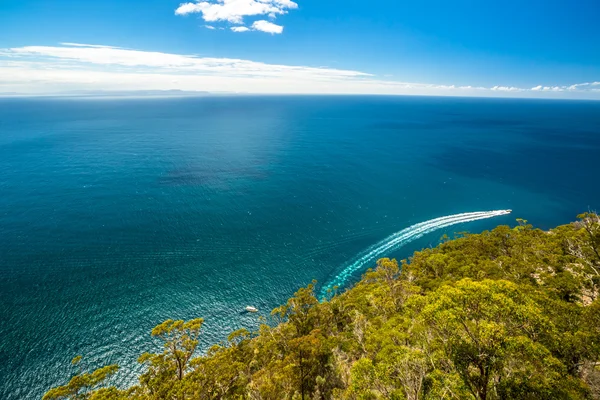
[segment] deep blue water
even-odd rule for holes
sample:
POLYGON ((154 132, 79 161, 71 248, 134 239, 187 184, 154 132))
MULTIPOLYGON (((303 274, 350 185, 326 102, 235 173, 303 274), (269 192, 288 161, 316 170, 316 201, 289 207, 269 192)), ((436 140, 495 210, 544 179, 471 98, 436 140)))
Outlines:
POLYGON ((513 215, 455 226, 431 234, 388 255, 404 258, 416 249, 437 244, 441 234, 467 230, 475 232, 522 217, 543 229, 569 222, 580 212, 600 208, 600 102, 394 97, 219 97, 209 98, 123 100, 73 99, 0 99, 0 360, 0 399, 38 398, 46 389, 67 379, 70 359, 79 353, 96 364, 118 362, 124 366, 117 380, 125 384, 138 369, 134 359, 153 345, 148 336, 152 327, 167 318, 206 318, 203 346, 224 339, 229 331, 242 327, 256 328, 258 316, 239 313, 247 305, 256 305, 264 315, 314 278, 325 283, 362 249, 414 223, 461 212, 512 208, 513 215))

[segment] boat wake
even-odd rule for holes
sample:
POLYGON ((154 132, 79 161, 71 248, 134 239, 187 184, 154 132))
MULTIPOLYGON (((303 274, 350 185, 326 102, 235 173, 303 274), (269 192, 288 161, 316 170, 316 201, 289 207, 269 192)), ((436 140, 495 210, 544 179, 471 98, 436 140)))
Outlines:
POLYGON ((434 231, 457 224, 476 221, 510 214, 512 210, 496 210, 494 211, 488 211, 464 213, 437 218, 416 224, 402 230, 392 235, 361 252, 353 262, 349 264, 337 275, 323 286, 321 290, 320 298, 326 297, 328 291, 336 287, 342 287, 350 277, 367 264, 382 256, 385 252, 394 250, 423 236, 434 231))

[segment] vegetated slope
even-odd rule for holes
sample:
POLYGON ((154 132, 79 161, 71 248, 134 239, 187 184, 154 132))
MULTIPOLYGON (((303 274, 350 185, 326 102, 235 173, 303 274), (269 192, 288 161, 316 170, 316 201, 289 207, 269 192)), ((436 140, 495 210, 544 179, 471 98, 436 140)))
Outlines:
POLYGON ((453 240, 446 238, 438 247, 418 252, 399 266, 396 260, 382 259, 353 288, 319 303, 312 284, 299 290, 285 305, 273 310, 271 320, 254 333, 241 330, 231 334, 227 343, 215 345, 203 356, 194 356, 203 320, 167 321, 152 330, 152 335, 163 339, 165 348, 156 353, 146 353, 138 359, 148 367, 136 386, 125 390, 106 386, 106 378, 116 372, 118 366, 107 366, 91 373, 77 372, 67 385, 49 390, 45 399, 324 399, 576 399, 600 398, 600 299, 600 216, 588 212, 579 216, 578 222, 558 227, 548 232, 534 229, 523 220, 514 228, 503 226, 478 234, 465 234, 453 240))

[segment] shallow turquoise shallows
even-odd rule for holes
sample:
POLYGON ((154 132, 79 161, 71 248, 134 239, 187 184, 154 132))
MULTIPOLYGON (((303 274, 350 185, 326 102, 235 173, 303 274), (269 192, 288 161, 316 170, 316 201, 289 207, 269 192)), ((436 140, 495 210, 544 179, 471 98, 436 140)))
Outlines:
MULTIPOLYGON (((404 258, 416 249, 437 244, 441 235, 467 230, 477 232, 524 218, 543 229, 571 221, 578 213, 600 208, 600 102, 397 97, 210 97, 175 99, 0 99, 0 372, 0 399, 38 399, 50 386, 66 382, 71 358, 79 354, 94 365, 117 362, 123 367, 115 382, 127 385, 140 369, 135 360, 142 351, 158 348, 148 335, 152 327, 166 319, 206 318, 202 346, 225 339, 228 332, 242 327, 256 329, 259 317, 286 300, 299 287, 316 279, 322 284, 335 281, 368 248, 396 232, 420 222, 460 213, 513 209, 512 214, 445 227, 403 246, 382 247, 385 255, 404 258), (242 313, 247 305, 258 307, 259 313, 242 313)), ((370 262, 353 272, 348 282, 353 282, 370 262)))

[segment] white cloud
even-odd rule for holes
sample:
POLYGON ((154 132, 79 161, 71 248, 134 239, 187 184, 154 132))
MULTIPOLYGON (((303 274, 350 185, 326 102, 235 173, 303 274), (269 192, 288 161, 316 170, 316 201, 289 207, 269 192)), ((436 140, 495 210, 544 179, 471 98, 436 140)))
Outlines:
POLYGON ((182 3, 175 11, 176 16, 177 15, 185 15, 193 13, 197 13, 202 12, 202 9, 199 3, 182 3))
POLYGON ((502 97, 512 96, 527 97, 600 98, 600 82, 583 83, 566 86, 537 86, 530 89, 499 85, 487 88, 483 87, 403 82, 386 78, 378 78, 365 72, 348 69, 270 64, 241 59, 201 57, 197 56, 135 50, 114 47, 71 43, 59 46, 34 46, 0 49, 0 92, 37 93, 52 93, 79 90, 101 91, 120 90, 172 90, 251 93, 358 94, 487 96, 502 97))
MULTIPOLYGON (((299 8, 296 2, 289 0, 214 0, 204 1, 198 0, 193 3, 182 3, 175 11, 175 15, 187 15, 197 13, 201 14, 203 19, 208 22, 217 22, 222 21, 237 24, 243 24, 244 17, 260 16, 265 15, 274 20, 279 15, 286 14, 289 10, 299 8)), ((257 20, 252 25, 252 30, 265 32, 273 34, 279 34, 283 32, 283 26, 277 25, 271 22, 264 20, 257 20)), ((245 32, 249 29, 240 29, 240 27, 233 27, 231 30, 235 32, 245 32)))
POLYGON ((85 44, 75 43, 65 42, 60 44, 64 46, 77 47, 86 47, 90 48, 109 49, 118 49, 119 47, 101 45, 97 45, 85 44))
POLYGON ((256 31, 260 31, 269 33, 274 34, 281 34, 283 31, 283 26, 280 26, 265 20, 259 20, 261 21, 256 21, 252 24, 251 28, 244 26, 236 26, 230 27, 231 31, 240 33, 241 32, 247 32, 251 30, 256 31))
POLYGON ((514 92, 522 91, 525 89, 521 89, 516 87, 498 86, 495 86, 490 89, 493 91, 514 92))
MULTIPOLYGON (((554 91, 554 92, 563 91, 567 89, 566 85, 561 87, 557 86, 545 86, 539 85, 530 89, 532 91, 541 91, 545 92, 554 91)), ((579 85, 572 85, 570 90, 576 90, 578 86, 581 86, 581 84, 577 84, 579 85)))
POLYGON ((596 86, 600 85, 600 82, 584 82, 586 83, 575 84, 567 87, 568 90, 576 90, 587 87, 592 86, 596 86))
POLYGON ((210 30, 214 30, 217 29, 213 26, 209 25, 204 25, 205 27, 206 28, 210 30))
POLYGON ((600 85, 600 82, 585 82, 571 85, 555 86, 545 86, 539 85, 530 89, 533 91, 554 92, 562 92, 567 91, 572 92, 588 90, 592 90, 591 87, 600 85))
POLYGON ((284 27, 270 22, 265 20, 258 20, 260 21, 255 21, 252 26, 253 30, 255 30, 273 34, 281 34, 283 31, 284 27))
POLYGON ((31 63, 43 64, 54 68, 61 67, 76 68, 100 66, 105 66, 149 69, 169 73, 229 74, 255 76, 259 75, 275 77, 292 76, 301 76, 313 79, 358 77, 367 77, 372 75, 362 72, 349 70, 268 64, 246 60, 223 58, 199 57, 191 55, 182 55, 170 53, 154 52, 115 48, 107 46, 97 47, 88 47, 84 45, 75 46, 28 46, 16 48, 0 49, 0 63, 3 56, 15 61, 15 59, 27 60, 31 63))
POLYGON ((552 92, 560 92, 568 90, 573 91, 579 90, 581 88, 588 85, 589 84, 585 83, 583 84, 577 84, 569 86, 545 86, 539 85, 530 89, 531 91, 552 92))
MULTIPOLYGON (((273 19, 279 15, 286 14, 289 10, 299 8, 296 2, 289 0, 214 0, 204 1, 198 0, 194 3, 182 3, 175 11, 175 15, 187 15, 196 13, 201 14, 203 19, 208 22, 212 22, 223 21, 236 24, 242 24, 244 17, 258 16, 265 15, 273 19)), ((275 28, 270 27, 271 30, 254 29, 272 33, 281 33, 271 31, 275 28)), ((265 26, 263 23, 258 26, 265 26)))

